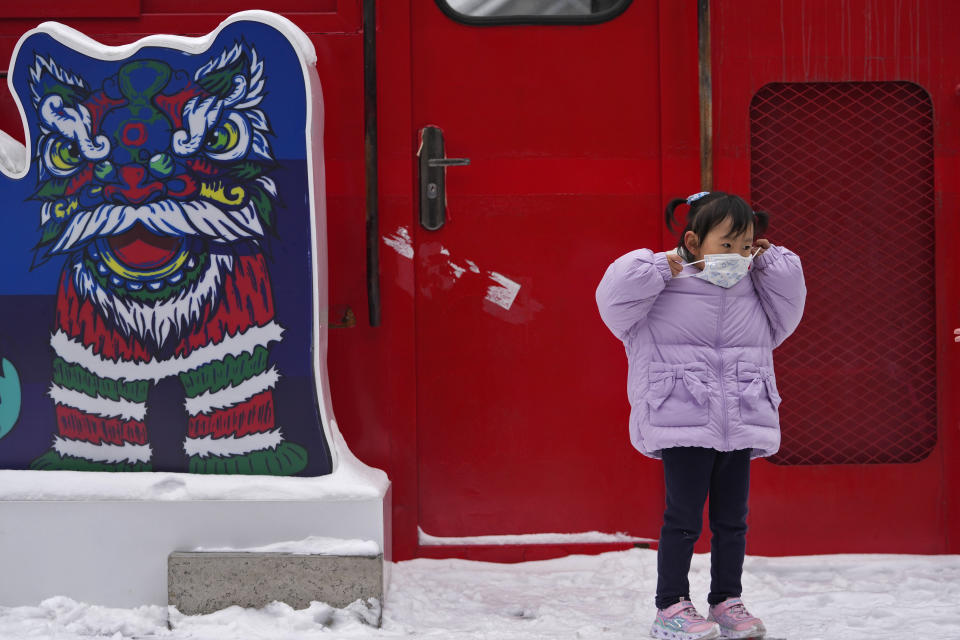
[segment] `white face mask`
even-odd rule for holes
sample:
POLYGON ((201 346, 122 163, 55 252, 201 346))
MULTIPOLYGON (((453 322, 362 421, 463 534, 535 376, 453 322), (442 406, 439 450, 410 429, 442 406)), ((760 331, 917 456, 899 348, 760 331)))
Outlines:
POLYGON ((697 277, 718 286, 729 288, 738 283, 751 269, 754 254, 744 257, 738 254, 706 254, 703 259, 688 264, 704 263, 704 269, 698 273, 688 274, 678 274, 673 278, 697 277))

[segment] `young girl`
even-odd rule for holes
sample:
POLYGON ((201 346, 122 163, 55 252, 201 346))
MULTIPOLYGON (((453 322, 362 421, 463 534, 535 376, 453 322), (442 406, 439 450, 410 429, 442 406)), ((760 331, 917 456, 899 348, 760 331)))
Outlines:
POLYGON ((711 638, 756 638, 765 635, 764 624, 748 612, 740 599, 751 459, 776 453, 780 443, 778 408, 780 401, 774 378, 772 350, 792 333, 801 319, 806 292, 800 260, 793 252, 756 237, 765 233, 769 216, 753 210, 742 198, 720 192, 701 193, 671 202, 665 212, 671 230, 677 206, 689 204, 688 220, 676 252, 632 251, 610 264, 595 294, 602 319, 625 345, 629 364, 628 393, 631 404, 630 435, 632 443, 641 453, 664 462, 666 506, 658 551, 657 615, 650 635, 673 640, 701 640, 711 638), (688 573, 694 545, 701 532, 703 506, 708 495, 711 538, 711 585, 708 617, 705 621, 690 601, 688 573))

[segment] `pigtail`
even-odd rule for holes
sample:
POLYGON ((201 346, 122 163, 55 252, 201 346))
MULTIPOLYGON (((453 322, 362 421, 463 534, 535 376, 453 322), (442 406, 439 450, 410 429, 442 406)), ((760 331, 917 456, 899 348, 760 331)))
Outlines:
POLYGON ((677 207, 687 203, 686 199, 678 198, 670 201, 667 206, 665 212, 665 216, 667 227, 672 233, 675 229, 675 225, 680 226, 676 216, 675 211, 677 207))
POLYGON ((754 238, 762 237, 768 229, 769 225, 769 214, 763 211, 754 211, 755 222, 754 227, 754 238))
POLYGON ((697 213, 704 204, 715 199, 717 195, 725 195, 721 193, 700 192, 684 198, 679 198, 671 200, 666 207, 665 216, 668 229, 672 232, 680 226, 675 211, 681 205, 686 205, 690 208, 687 214, 686 225, 680 233, 677 244, 677 253, 684 260, 688 262, 694 259, 683 243, 683 238, 687 231, 692 230, 697 213))

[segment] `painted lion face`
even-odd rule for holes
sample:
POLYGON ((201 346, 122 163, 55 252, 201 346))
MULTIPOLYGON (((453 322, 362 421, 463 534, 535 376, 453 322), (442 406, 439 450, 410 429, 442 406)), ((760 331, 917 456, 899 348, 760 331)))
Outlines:
POLYGON ((158 345, 198 319, 202 306, 214 298, 223 272, 231 268, 231 257, 236 251, 257 249, 273 225, 278 190, 267 174, 275 164, 268 139, 272 132, 265 114, 258 106, 264 95, 265 71, 255 49, 240 42, 205 64, 192 75, 155 59, 128 62, 95 89, 48 58, 37 57, 30 73, 30 86, 40 133, 33 155, 41 177, 32 198, 41 202, 41 238, 36 248, 36 261, 67 254, 80 291, 97 302, 106 316, 126 333, 134 333, 158 345), (158 315, 157 307, 166 304, 176 307, 158 315))

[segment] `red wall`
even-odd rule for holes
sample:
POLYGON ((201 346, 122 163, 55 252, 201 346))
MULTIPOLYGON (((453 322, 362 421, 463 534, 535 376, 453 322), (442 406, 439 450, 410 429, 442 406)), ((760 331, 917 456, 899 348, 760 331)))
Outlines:
MULTIPOLYGON (((956 258, 949 242, 957 237, 959 117, 954 89, 960 57, 949 35, 960 13, 949 0, 925 0, 898 13, 868 12, 868 0, 796 2, 784 16, 763 0, 712 3, 717 186, 749 194, 749 134, 745 106, 759 86, 774 81, 912 80, 931 90, 937 116, 936 188, 937 194, 937 272, 939 352, 940 438, 934 454, 917 465, 865 465, 778 467, 762 460, 755 463, 749 552, 763 554, 882 551, 960 553, 960 467, 948 462, 960 452, 957 406, 950 394, 958 379, 951 330, 960 325, 956 258), (898 38, 880 36, 895 28, 907 30, 898 38), (916 49, 904 48, 916 33, 916 49)), ((337 322, 347 307, 357 315, 356 327, 331 330, 328 362, 334 407, 341 431, 354 452, 366 463, 386 470, 393 484, 394 559, 448 555, 510 561, 622 547, 605 545, 436 549, 418 545, 417 388, 414 263, 380 245, 383 322, 377 329, 368 326, 366 309, 362 26, 359 0, 271 0, 267 2, 207 1, 201 14, 192 0, 102 0, 80 14, 79 3, 57 1, 21 3, 0 21, 0 66, 5 67, 18 37, 44 18, 60 20, 107 44, 122 44, 152 33, 204 34, 235 10, 263 7, 282 13, 309 34, 316 48, 326 104, 326 152, 330 273, 330 306, 337 322)), ((388 0, 378 7, 380 235, 415 224, 416 150, 412 88, 410 2, 388 0)), ((660 93, 660 203, 689 191, 699 171, 695 2, 636 0, 628 12, 656 7, 660 82, 635 89, 660 93)), ((0 128, 22 139, 18 114, 8 93, 0 91, 0 128)), ((600 355, 609 370, 609 384, 623 388, 623 352, 613 344, 600 355)), ((660 224, 661 234, 637 242, 669 247, 673 239, 660 224)), ((614 510, 623 503, 623 493, 606 493, 595 498, 614 510)), ((618 446, 627 447, 625 423, 610 427, 618 446)), ((862 279, 854 264, 838 262, 838 273, 862 279)), ((549 27, 523 27, 531 44, 549 27)), ((661 500, 662 487, 652 487, 651 500, 661 500)), ((503 533, 523 533, 504 520, 503 533)), ((653 522, 642 533, 655 535, 660 524, 653 522)), ((585 273, 584 278, 598 280, 600 273, 585 273)), ((604 331, 599 323, 584 330, 604 331)))

